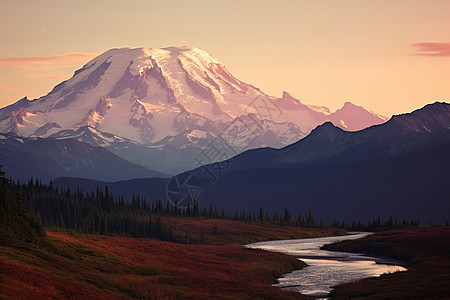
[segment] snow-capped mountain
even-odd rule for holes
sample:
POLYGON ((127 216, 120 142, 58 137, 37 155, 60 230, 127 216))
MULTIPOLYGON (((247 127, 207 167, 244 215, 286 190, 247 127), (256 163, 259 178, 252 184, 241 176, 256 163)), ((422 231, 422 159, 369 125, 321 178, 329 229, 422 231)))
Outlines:
POLYGON ((282 98, 271 98, 274 103, 282 110, 282 118, 286 121, 294 123, 303 130, 309 133, 313 129, 318 125, 322 124, 327 121, 331 122, 336 126, 348 131, 356 131, 361 130, 370 126, 380 124, 385 122, 390 119, 388 118, 367 110, 360 106, 355 105, 350 102, 346 102, 342 108, 332 113, 328 108, 321 106, 309 105, 303 104, 297 99, 287 92, 283 92, 282 98))
POLYGON ((75 138, 84 142, 105 147, 126 159, 165 173, 172 173, 197 166, 202 152, 223 149, 214 158, 209 157, 206 163, 222 160, 250 148, 266 147, 281 147, 299 140, 319 124, 329 121, 347 130, 358 130, 368 126, 385 122, 385 118, 348 103, 334 114, 324 107, 305 105, 286 92, 279 98, 266 95, 261 90, 234 77, 223 64, 202 50, 190 47, 171 47, 162 49, 143 48, 133 49, 112 49, 98 56, 76 71, 72 78, 59 84, 47 95, 31 101, 25 98, 0 110, 0 132, 13 132, 21 136, 31 136, 65 138, 75 138))

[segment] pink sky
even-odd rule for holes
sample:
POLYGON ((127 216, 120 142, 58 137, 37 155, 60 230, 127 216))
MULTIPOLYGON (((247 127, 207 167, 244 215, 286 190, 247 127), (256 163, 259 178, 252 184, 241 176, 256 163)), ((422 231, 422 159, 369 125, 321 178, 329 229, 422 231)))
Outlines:
POLYGON ((0 16, 0 106, 8 105, 25 96, 31 99, 47 94, 56 84, 71 77, 73 72, 97 54, 116 47, 160 47, 188 45, 202 48, 223 62, 235 76, 260 88, 269 95, 280 96, 284 89, 305 103, 326 106, 333 110, 339 108, 346 100, 385 115, 408 112, 436 100, 450 102, 450 1, 443 0, 427 1, 408 0, 386 1, 345 0, 311 1, 292 0, 270 1, 265 0, 231 1, 129 1, 121 3, 110 1, 18 1, 3 2, 0 16))

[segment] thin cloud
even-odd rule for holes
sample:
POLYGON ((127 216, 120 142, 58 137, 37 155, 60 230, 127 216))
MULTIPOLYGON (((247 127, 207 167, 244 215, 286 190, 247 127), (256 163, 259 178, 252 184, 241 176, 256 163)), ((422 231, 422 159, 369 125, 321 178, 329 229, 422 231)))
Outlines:
POLYGON ((422 42, 411 44, 411 46, 416 47, 416 51, 414 55, 426 56, 443 57, 449 57, 450 55, 450 42, 436 41, 432 41, 434 42, 422 42))
POLYGON ((11 102, 11 97, 7 96, 0 96, 0 103, 4 103, 0 105, 6 105, 11 102))
POLYGON ((46 74, 38 73, 31 73, 27 75, 28 77, 37 78, 42 78, 53 79, 62 80, 67 79, 67 76, 59 75, 46 74))
POLYGON ((63 69, 68 69, 72 70, 80 67, 80 64, 75 64, 71 62, 66 64, 44 65, 24 66, 13 66, 14 71, 15 70, 31 72, 38 71, 40 72, 45 71, 55 71, 63 69))
MULTIPOLYGON (((32 78, 41 78, 53 80, 58 80, 58 81, 67 79, 69 75, 61 75, 61 73, 66 73, 68 69, 72 70, 77 68, 99 54, 93 53, 70 53, 68 54, 47 56, 43 57, 14 57, 0 58, 0 67, 6 67, 21 72, 25 72, 25 76, 32 78)), ((2 85, 0 86, 0 90, 12 92, 19 92, 19 90, 14 90, 10 87, 2 85)))
POLYGON ((2 90, 10 92, 22 92, 22 90, 18 88, 5 85, 0 85, 0 90, 2 90))
POLYGON ((34 65, 51 65, 59 63, 85 62, 90 59, 91 59, 99 54, 93 53, 70 53, 68 54, 60 55, 56 55, 41 57, 14 57, 0 58, 0 66, 25 66, 23 67, 34 65))

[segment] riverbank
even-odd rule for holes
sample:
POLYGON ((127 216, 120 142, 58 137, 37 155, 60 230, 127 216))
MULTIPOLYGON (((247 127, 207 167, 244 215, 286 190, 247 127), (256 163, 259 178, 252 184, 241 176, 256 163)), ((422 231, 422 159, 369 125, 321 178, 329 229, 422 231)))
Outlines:
POLYGON ((370 233, 357 233, 352 235, 292 240, 270 241, 250 244, 245 247, 261 249, 289 254, 294 256, 306 263, 308 267, 300 270, 296 270, 279 278, 277 286, 287 290, 295 290, 307 296, 312 297, 327 298, 332 290, 332 287, 342 283, 357 281, 364 278, 375 277, 387 272, 401 271, 405 270, 402 266, 396 265, 391 260, 389 265, 381 263, 385 260, 356 253, 338 252, 322 250, 321 246, 345 240, 353 240, 363 238, 370 233))
POLYGON ((334 251, 355 252, 401 260, 409 263, 408 271, 383 275, 377 278, 372 278, 337 286, 330 295, 334 298, 339 299, 357 298, 372 299, 394 299, 398 298, 417 299, 447 299, 450 294, 450 276, 448 276, 450 268, 450 227, 443 227, 425 226, 423 227, 391 230, 377 233, 359 240, 345 241, 325 246, 324 249, 334 251))
POLYGON ((336 234, 335 229, 304 229, 292 227, 224 220, 213 220, 180 219, 176 220, 165 220, 165 224, 170 224, 175 232, 179 226, 189 231, 191 236, 203 244, 189 245, 158 241, 156 240, 47 231, 47 240, 45 245, 31 245, 19 248, 0 246, 0 298, 23 298, 27 299, 46 298, 66 299, 71 298, 96 299, 135 298, 160 299, 303 299, 302 295, 295 292, 284 291, 272 285, 280 275, 301 268, 306 265, 293 257, 284 254, 244 248, 238 245, 258 240, 312 236, 320 236, 336 234))

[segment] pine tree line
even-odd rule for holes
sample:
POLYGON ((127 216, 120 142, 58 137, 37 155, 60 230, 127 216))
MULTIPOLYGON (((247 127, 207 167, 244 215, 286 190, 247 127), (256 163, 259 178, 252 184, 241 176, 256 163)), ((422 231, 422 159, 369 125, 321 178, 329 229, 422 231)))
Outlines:
POLYGON ((80 189, 74 190, 69 189, 64 190, 51 184, 46 185, 38 181, 31 180, 24 184, 10 182, 10 187, 25 200, 25 205, 28 210, 38 216, 44 226, 55 230, 64 229, 70 229, 89 234, 120 235, 142 238, 147 237, 161 240, 179 242, 188 242, 187 237, 175 235, 171 229, 164 226, 160 218, 161 214, 152 212, 159 210, 163 212, 161 200, 151 206, 145 200, 138 197, 133 197, 132 201, 128 203, 121 197, 115 199, 106 186, 105 190, 99 189, 94 193, 84 194, 80 189))
POLYGON ((4 177, 4 173, 2 170, 2 166, 0 164, 0 245, 5 245, 9 247, 13 247, 28 248, 32 245, 41 245, 45 243, 46 234, 39 218, 35 215, 29 214, 26 209, 22 197, 13 191, 4 177))
MULTIPOLYGON (((230 214, 218 210, 216 206, 211 205, 201 208, 196 200, 185 208, 179 207, 177 203, 167 201, 163 203, 161 199, 151 202, 139 196, 133 196, 130 202, 125 201, 123 196, 114 197, 106 186, 104 190, 99 188, 94 192, 85 194, 78 188, 74 190, 53 186, 52 181, 48 186, 37 180, 29 180, 26 184, 16 183, 10 179, 10 188, 16 192, 24 200, 26 208, 46 227, 56 230, 63 229, 70 229, 85 233, 109 235, 121 235, 133 237, 148 237, 162 240, 187 243, 192 242, 187 234, 175 235, 170 227, 164 226, 161 216, 224 219, 281 225, 308 228, 325 228, 325 223, 321 220, 317 223, 310 210, 305 214, 293 215, 286 206, 282 214, 277 212, 270 214, 261 206, 256 214, 254 211, 238 210, 230 214)), ((419 226, 419 220, 404 220, 400 224, 391 218, 383 222, 379 218, 365 224, 360 221, 354 221, 350 224, 335 221, 330 225, 334 227, 357 231, 372 231, 382 228, 390 228, 404 226, 419 226)))
POLYGON ((417 227, 421 225, 419 219, 410 219, 404 218, 402 222, 398 222, 396 219, 391 216, 387 220, 382 220, 379 215, 377 218, 367 222, 366 224, 361 221, 356 221, 354 220, 351 224, 343 222, 333 221, 329 227, 340 228, 345 229, 349 231, 376 231, 384 229, 398 228, 409 227, 417 227))
POLYGON ((94 192, 85 194, 78 188, 74 190, 53 186, 52 181, 48 186, 37 180, 31 180, 23 184, 10 181, 10 187, 25 199, 25 205, 28 210, 38 216, 45 227, 56 229, 71 229, 86 233, 99 234, 124 235, 134 237, 148 237, 172 241, 185 241, 186 237, 176 237, 170 227, 166 228, 162 223, 161 216, 180 217, 205 218, 237 220, 247 222, 257 222, 287 226, 316 227, 323 226, 323 222, 317 225, 310 211, 304 216, 299 215, 294 219, 286 206, 283 214, 275 213, 270 215, 260 206, 258 215, 251 211, 237 210, 232 214, 226 214, 223 209, 219 212, 216 206, 212 205, 200 207, 197 200, 183 208, 179 207, 177 203, 164 202, 160 199, 153 202, 147 202, 145 198, 138 196, 133 196, 130 202, 125 201, 123 196, 114 197, 106 186, 104 190, 99 188, 94 192))

